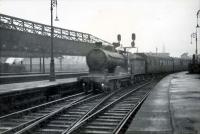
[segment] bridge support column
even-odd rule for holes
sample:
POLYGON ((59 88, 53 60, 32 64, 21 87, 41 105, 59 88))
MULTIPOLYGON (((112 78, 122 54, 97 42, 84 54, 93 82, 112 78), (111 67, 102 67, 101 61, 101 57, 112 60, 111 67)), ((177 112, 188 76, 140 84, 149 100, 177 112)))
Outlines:
POLYGON ((42 69, 43 73, 45 73, 45 58, 43 54, 43 71, 42 69))
POLYGON ((32 57, 30 57, 30 72, 32 72, 32 57))
POLYGON ((40 70, 39 70, 41 74, 42 70, 42 66, 41 61, 41 56, 39 59, 40 62, 39 67, 40 70))
POLYGON ((59 59, 60 65, 60 71, 62 71, 62 59, 64 58, 60 57, 59 59))

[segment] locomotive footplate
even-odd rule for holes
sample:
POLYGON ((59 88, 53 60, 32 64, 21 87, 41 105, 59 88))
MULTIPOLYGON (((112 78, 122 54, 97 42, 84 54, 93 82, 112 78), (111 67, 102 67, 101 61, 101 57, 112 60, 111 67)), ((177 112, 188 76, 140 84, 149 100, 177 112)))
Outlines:
POLYGON ((93 75, 83 76, 79 77, 79 82, 85 92, 92 91, 101 91, 108 92, 119 89, 121 86, 125 86, 129 83, 131 82, 131 75, 129 74, 114 75, 104 75, 101 74, 97 75, 93 75))

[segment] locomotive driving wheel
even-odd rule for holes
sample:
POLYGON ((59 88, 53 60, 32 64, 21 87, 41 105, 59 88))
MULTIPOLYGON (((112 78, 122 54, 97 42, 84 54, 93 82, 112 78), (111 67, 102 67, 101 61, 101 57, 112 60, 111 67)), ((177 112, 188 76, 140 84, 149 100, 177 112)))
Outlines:
POLYGON ((110 92, 120 89, 121 85, 121 81, 117 80, 111 80, 109 83, 107 90, 109 92, 110 92))

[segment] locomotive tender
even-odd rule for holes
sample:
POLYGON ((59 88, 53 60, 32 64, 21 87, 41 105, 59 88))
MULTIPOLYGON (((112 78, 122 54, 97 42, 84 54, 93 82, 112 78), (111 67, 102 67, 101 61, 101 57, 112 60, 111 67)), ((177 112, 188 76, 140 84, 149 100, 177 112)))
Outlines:
POLYGON ((111 51, 106 50, 101 48, 94 48, 94 49, 90 51, 86 57, 87 64, 89 68, 89 75, 79 77, 79 82, 83 88, 84 92, 93 91, 101 91, 106 92, 111 91, 115 89, 119 89, 121 86, 125 86, 133 83, 137 80, 147 76, 164 73, 170 73, 174 72, 187 70, 188 65, 190 61, 190 60, 168 57, 154 56, 149 54, 143 53, 134 53, 136 54, 125 52, 127 51, 121 51, 119 52, 115 50, 111 51))

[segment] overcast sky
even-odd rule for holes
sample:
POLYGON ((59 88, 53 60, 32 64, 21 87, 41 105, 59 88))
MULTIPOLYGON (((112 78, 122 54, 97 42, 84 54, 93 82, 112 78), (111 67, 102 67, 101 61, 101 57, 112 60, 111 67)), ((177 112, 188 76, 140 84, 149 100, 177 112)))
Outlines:
MULTIPOLYGON (((190 34, 195 31, 196 19, 196 13, 200 7, 200 0, 58 0, 58 16, 60 20, 59 22, 54 22, 55 26, 78 31, 89 33, 110 42, 116 42, 117 33, 122 35, 122 43, 125 45, 130 45, 131 41, 131 33, 136 33, 136 46, 138 46, 140 52, 155 52, 157 46, 158 51, 162 52, 164 47, 166 52, 170 52, 171 56, 178 56, 185 52, 194 53, 195 49, 195 41, 193 38, 193 45, 190 44, 190 34)), ((0 13, 13 16, 38 22, 46 24, 50 24, 50 0, 0 0, 0 13)))

